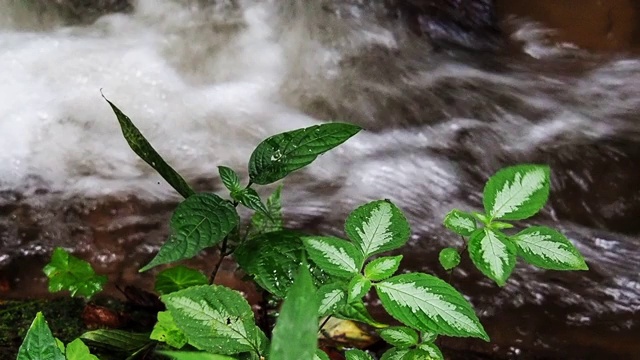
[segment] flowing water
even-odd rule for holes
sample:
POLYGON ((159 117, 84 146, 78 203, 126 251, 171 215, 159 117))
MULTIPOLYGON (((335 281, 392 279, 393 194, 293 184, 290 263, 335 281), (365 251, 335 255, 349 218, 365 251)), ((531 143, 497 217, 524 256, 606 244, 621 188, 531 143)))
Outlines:
POLYGON ((286 182, 285 210, 290 226, 339 235, 344 217, 361 202, 388 197, 407 213, 415 233, 405 254, 404 267, 443 275, 435 262, 440 248, 460 244, 440 224, 449 208, 480 209, 483 182, 500 167, 521 162, 542 162, 552 166, 553 184, 550 204, 531 223, 552 225, 567 235, 585 256, 591 271, 576 273, 543 271, 521 264, 502 290, 474 271, 468 260, 453 274, 452 283, 476 305, 494 343, 488 345, 472 340, 446 340, 447 347, 512 358, 632 358, 640 352, 640 222, 640 57, 591 54, 569 46, 555 46, 545 41, 543 28, 530 23, 513 22, 512 41, 522 43, 522 52, 482 53, 434 48, 423 38, 416 36, 377 1, 218 1, 138 0, 132 12, 105 15, 87 25, 70 25, 53 13, 37 13, 18 1, 0 0, 0 235, 0 277, 12 284, 3 297, 41 296, 46 289, 39 269, 53 246, 62 245, 84 254, 115 281, 130 282, 167 233, 165 223, 178 196, 127 148, 111 110, 101 96, 100 90, 128 114, 167 161, 203 189, 221 190, 213 178, 222 163, 242 171, 255 144, 270 134, 332 120, 361 124, 366 130, 286 182))

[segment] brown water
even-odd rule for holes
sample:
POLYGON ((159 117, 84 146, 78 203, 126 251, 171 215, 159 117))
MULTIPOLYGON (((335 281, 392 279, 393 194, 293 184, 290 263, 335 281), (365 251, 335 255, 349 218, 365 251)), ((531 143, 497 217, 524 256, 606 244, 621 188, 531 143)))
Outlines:
MULTIPOLYGON (((162 154, 201 189, 221 190, 212 176, 218 164, 244 169, 250 150, 266 135, 335 118, 360 124, 368 130, 287 182, 284 203, 289 226, 340 236, 344 217, 360 202, 389 197, 407 213, 415 235, 405 253, 405 270, 420 270, 444 276, 436 262, 439 249, 459 243, 439 224, 449 208, 479 209, 483 181, 501 166, 526 161, 550 163, 554 177, 551 202, 533 222, 560 228, 586 256, 591 271, 576 273, 542 271, 521 264, 505 288, 500 289, 479 275, 466 259, 451 282, 474 303, 493 341, 489 344, 473 340, 445 339, 444 347, 460 350, 459 359, 474 353, 491 358, 638 358, 640 331, 640 222, 640 123, 640 58, 596 50, 633 50, 638 38, 612 32, 618 41, 579 44, 593 52, 555 44, 570 39, 579 21, 552 23, 565 8, 540 1, 535 9, 525 2, 497 2, 502 12, 525 12, 565 31, 566 35, 550 36, 540 27, 522 20, 502 18, 517 51, 491 53, 432 47, 425 37, 416 37, 402 21, 387 16, 386 8, 369 2, 326 1, 312 9, 293 2, 215 2, 215 8, 202 7, 193 1, 139 1, 133 13, 104 16, 91 25, 64 27, 56 18, 49 23, 20 21, 29 11, 0 0, 0 43, 0 98, 11 100, 0 102, 0 246, 0 295, 9 299, 48 295, 40 270, 53 246, 66 246, 90 261, 115 284, 150 285, 150 275, 140 277, 136 270, 150 259, 167 234, 167 221, 178 197, 127 149, 111 113, 99 96, 99 87, 133 118, 162 154)), ((220 280, 249 292, 229 262, 220 280)), ((205 269, 212 267, 206 254, 191 263, 205 269)))

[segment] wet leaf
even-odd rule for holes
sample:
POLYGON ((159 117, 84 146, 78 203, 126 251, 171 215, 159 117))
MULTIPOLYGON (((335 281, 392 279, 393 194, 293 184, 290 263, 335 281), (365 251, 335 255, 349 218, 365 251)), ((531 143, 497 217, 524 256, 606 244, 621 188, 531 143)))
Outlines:
POLYGON ((269 210, 263 203, 258 193, 252 188, 248 188, 232 192, 233 199, 237 201, 247 208, 261 213, 267 218, 270 216, 269 210))
POLYGON ((401 255, 396 256, 380 257, 370 262, 365 266, 364 273, 366 277, 373 281, 378 281, 386 279, 392 276, 398 269, 403 256, 401 255))
POLYGON ((548 166, 524 164, 501 169, 489 179, 485 186, 483 194, 483 202, 486 214, 492 219, 513 220, 520 220, 528 218, 536 214, 545 204, 549 196, 550 182, 550 170, 548 166))
POLYGON ((161 294, 166 294, 191 287, 191 286, 204 285, 208 284, 208 280, 206 276, 198 270, 192 269, 182 265, 180 265, 175 267, 169 268, 162 271, 157 275, 155 285, 155 291, 161 294))
POLYGON ((239 223, 239 217, 235 208, 231 203, 214 194, 202 193, 191 196, 179 204, 171 219, 170 225, 172 233, 168 240, 162 247, 154 259, 139 271, 143 272, 159 265, 173 262, 194 257, 203 249, 214 246, 224 239, 239 223))
POLYGON ((446 270, 450 270, 454 268, 459 265, 461 259, 460 255, 456 249, 452 248, 445 248, 440 251, 439 256, 439 261, 442 267, 446 270))
POLYGON ((347 301, 350 303, 352 302, 361 300, 369 291, 372 285, 371 280, 368 279, 360 275, 356 275, 350 282, 347 287, 348 291, 348 297, 347 301))
POLYGON ((382 338, 384 340, 391 345, 396 347, 400 349, 405 349, 413 346, 417 344, 419 340, 418 333, 413 329, 407 327, 401 326, 395 326, 382 329, 377 331, 382 338))
POLYGON ((176 324, 184 333, 188 339, 188 343, 198 349, 218 354, 229 355, 245 352, 259 352, 264 335, 256 325, 253 312, 246 300, 241 294, 224 286, 212 285, 192 287, 162 296, 161 300, 165 303, 176 324))
POLYGON ((477 231, 469 238, 468 249, 471 259, 474 264, 481 272, 494 281, 500 286, 504 286, 508 278, 514 269, 516 261, 516 247, 505 235, 497 231, 486 228, 477 231))
POLYGON ((361 251, 365 259, 372 255, 396 249, 402 246, 408 241, 410 234, 410 228, 406 219, 400 210, 395 205, 388 201, 383 200, 368 203, 358 208, 351 213, 346 220, 345 229, 349 237, 361 251))
POLYGON ((96 356, 91 354, 89 348, 80 339, 76 339, 66 346, 66 351, 65 355, 67 360, 100 360, 96 356))
POLYGON ((254 213, 251 219, 252 228, 250 233, 252 237, 270 232, 283 230, 283 219, 281 207, 281 197, 282 185, 279 185, 273 193, 269 197, 266 203, 266 207, 268 215, 260 212, 254 213))
POLYGON ((477 337, 489 341, 488 337, 469 302, 454 288, 442 280, 430 275, 419 273, 411 273, 396 276, 376 284, 375 286, 381 302, 386 311, 396 319, 406 325, 422 331, 431 331, 445 335, 461 337, 477 337))
POLYGON ((241 190, 240 179, 238 175, 235 171, 228 167, 224 166, 218 166, 219 174, 224 185, 230 192, 235 192, 241 190))
POLYGON ((65 357, 62 352, 58 347, 56 340, 50 330, 45 319, 41 312, 38 312, 28 331, 18 352, 17 360, 65 360, 65 357))
POLYGON ((143 160, 152 167, 179 193, 185 198, 187 198, 195 193, 183 178, 170 166, 164 160, 151 145, 128 117, 110 101, 106 97, 104 98, 111 107, 115 114, 119 123, 125 139, 133 151, 143 160))
POLYGON ((344 284, 340 283, 332 283, 320 287, 317 291, 317 298, 319 302, 319 312, 318 316, 323 317, 328 315, 334 312, 339 308, 343 307, 346 303, 347 295, 344 289, 344 284))
POLYGON ((542 268, 554 270, 589 270, 582 256, 579 252, 564 235, 553 229, 546 227, 538 226, 528 228, 511 238, 514 242, 518 250, 519 255, 526 261, 531 264, 542 268))
POLYGON ((471 214, 455 209, 449 212, 444 219, 444 223, 445 227, 462 236, 468 236, 475 231, 477 227, 476 222, 476 218, 471 214))
POLYGON ((361 128, 352 124, 338 123, 327 123, 274 135, 261 142, 252 153, 249 163, 249 174, 252 181, 257 184, 264 185, 280 180, 289 174, 311 163, 320 155, 338 146, 359 132, 361 128))
POLYGON ((309 256, 318 266, 328 273, 338 277, 349 278, 358 273, 363 265, 364 260, 362 255, 354 245, 348 241, 333 237, 329 237, 312 236, 302 238, 309 256))
POLYGON ((50 292, 66 291, 70 291, 72 297, 78 295, 88 298, 101 291, 103 286, 107 280, 107 276, 97 275, 89 263, 71 255, 67 251, 62 248, 58 247, 53 252, 50 262, 42 269, 49 279, 49 283, 48 288, 50 292))
POLYGON ((102 329, 87 332, 81 335, 80 339, 89 341, 91 345, 102 347, 110 351, 114 350, 131 353, 145 347, 149 342, 149 333, 134 333, 121 330, 112 330, 102 329))
POLYGON ((431 360, 444 360, 444 357, 441 351, 435 344, 431 343, 423 343, 418 346, 418 349, 429 355, 426 359, 431 360))
POLYGON ((180 349, 187 343, 187 339, 184 333, 176 324, 171 313, 167 311, 157 313, 158 322, 156 323, 150 336, 151 339, 166 343, 173 348, 180 349))
POLYGON ((280 313, 273 332, 273 337, 269 354, 272 359, 289 360, 312 359, 317 349, 318 317, 319 304, 315 294, 316 290, 307 266, 302 265, 282 305, 280 313))

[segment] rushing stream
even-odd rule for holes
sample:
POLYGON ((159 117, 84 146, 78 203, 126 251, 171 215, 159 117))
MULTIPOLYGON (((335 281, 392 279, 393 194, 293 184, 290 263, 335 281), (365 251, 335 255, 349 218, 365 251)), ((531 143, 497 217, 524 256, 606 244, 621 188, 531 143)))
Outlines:
POLYGON ((138 0, 132 12, 104 15, 88 25, 69 26, 53 13, 35 14, 20 1, 0 0, 0 278, 10 283, 0 297, 40 296, 47 290, 39 270, 52 248, 61 244, 82 253, 115 281, 131 282, 139 265, 146 262, 167 234, 165 222, 178 196, 129 149, 100 90, 130 116, 169 164, 204 189, 221 189, 213 179, 219 164, 243 170, 253 147, 267 135, 330 120, 352 121, 368 129, 285 182, 285 212, 291 226, 339 235, 346 215, 361 202, 388 197, 407 213, 415 234, 405 252, 404 268, 446 275, 436 266, 439 249, 460 243, 440 225, 449 208, 480 209, 483 182, 500 167, 521 162, 543 162, 552 166, 553 184, 550 204, 531 222, 554 226, 564 232, 586 257, 590 272, 546 272, 521 264, 502 290, 474 270, 467 259, 453 275, 452 283, 473 301, 494 343, 449 339, 446 346, 505 357, 596 358, 632 358, 640 353, 640 95, 640 57, 591 54, 573 47, 557 47, 545 42, 542 29, 530 23, 513 22, 512 41, 521 43, 524 51, 482 52, 434 47, 424 38, 415 36, 378 1, 216 1, 207 6, 196 1, 138 0))

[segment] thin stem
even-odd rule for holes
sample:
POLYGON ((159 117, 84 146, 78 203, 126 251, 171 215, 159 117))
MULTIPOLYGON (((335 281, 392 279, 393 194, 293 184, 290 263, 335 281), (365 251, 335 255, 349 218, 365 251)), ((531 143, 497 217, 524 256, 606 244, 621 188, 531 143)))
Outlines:
POLYGON ((217 275, 218 272, 224 260, 227 255, 226 252, 227 252, 228 240, 228 236, 226 236, 223 240, 222 244, 219 251, 220 255, 220 257, 210 276, 209 280, 209 284, 213 284, 217 275))
MULTIPOLYGON (((323 330, 324 327, 332 317, 332 315, 328 315, 330 316, 327 316, 320 326, 319 328, 319 332, 321 332, 322 334, 323 330)), ((323 334, 324 336, 324 333, 323 334)))

